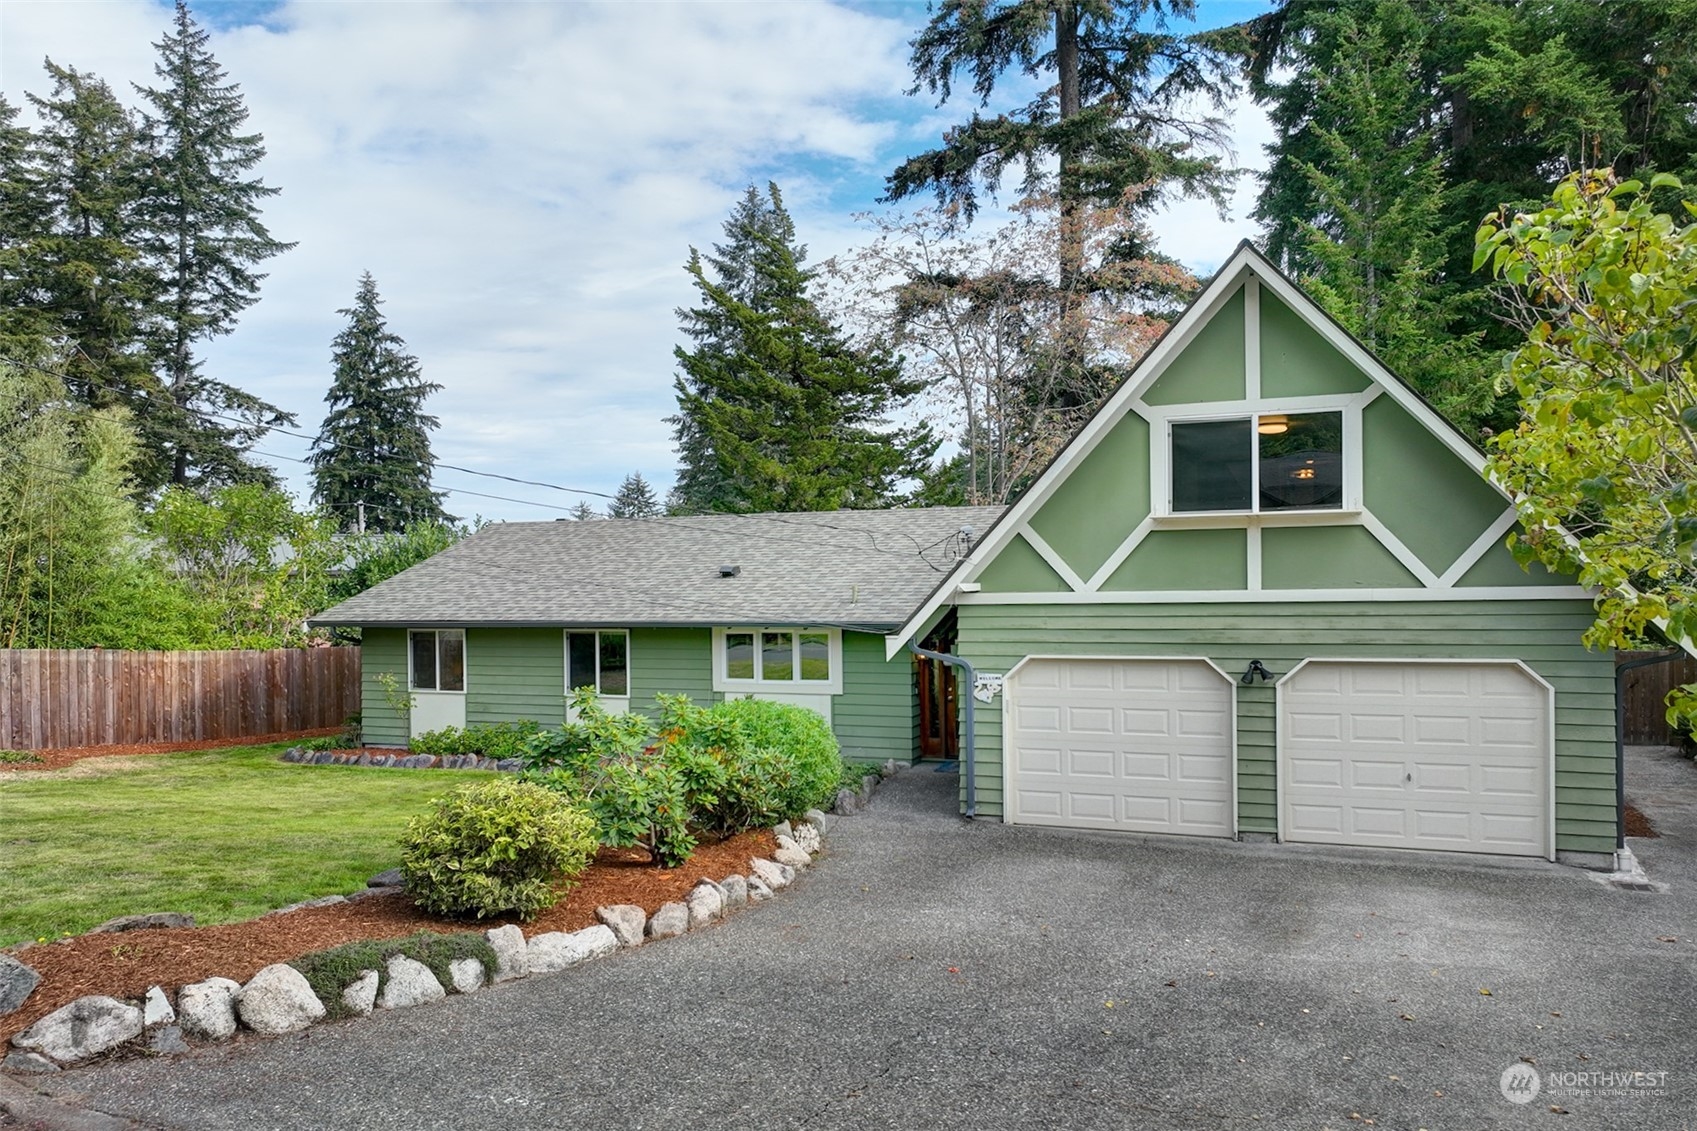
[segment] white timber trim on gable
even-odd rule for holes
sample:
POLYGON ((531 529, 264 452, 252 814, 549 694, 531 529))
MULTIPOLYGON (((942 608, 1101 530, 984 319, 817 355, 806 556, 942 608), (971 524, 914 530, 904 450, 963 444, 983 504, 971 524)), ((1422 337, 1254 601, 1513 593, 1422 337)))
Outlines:
POLYGON ((1087 584, 1053 547, 1028 525, 1023 525, 1019 532, 1040 556, 1067 584, 1074 591, 1080 591, 1087 588, 1087 584))
POLYGON ((1589 589, 1575 585, 1526 585, 1440 589, 1415 587, 1314 589, 1124 590, 1072 592, 986 592, 957 593, 952 600, 959 605, 1000 605, 1179 604, 1267 604, 1361 602, 1439 602, 1468 603, 1497 600, 1590 600, 1596 595, 1589 589))
POLYGON ((1245 323, 1244 330, 1245 360, 1245 397, 1251 401, 1261 398, 1261 377, 1260 290, 1258 280, 1252 276, 1246 282, 1244 288, 1245 299, 1244 306, 1245 323))
POLYGON ((1514 507, 1510 507, 1478 537, 1473 544, 1458 557, 1438 580, 1437 584, 1442 587, 1452 587, 1494 547, 1504 540, 1517 521, 1518 515, 1514 507))

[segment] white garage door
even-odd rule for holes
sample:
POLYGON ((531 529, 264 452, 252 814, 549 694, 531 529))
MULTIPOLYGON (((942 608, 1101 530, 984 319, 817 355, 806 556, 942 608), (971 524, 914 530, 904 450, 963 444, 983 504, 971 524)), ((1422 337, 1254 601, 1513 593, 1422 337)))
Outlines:
POLYGON ((1518 664, 1469 663, 1313 661, 1294 670, 1278 687, 1282 837, 1294 841, 1542 856, 1549 856, 1550 700, 1547 687, 1518 664))
POLYGON ((1209 664, 1201 660, 1032 659, 1015 672, 1007 687, 1008 820, 1015 823, 1211 836, 1233 836, 1232 737, 1232 683, 1209 664))

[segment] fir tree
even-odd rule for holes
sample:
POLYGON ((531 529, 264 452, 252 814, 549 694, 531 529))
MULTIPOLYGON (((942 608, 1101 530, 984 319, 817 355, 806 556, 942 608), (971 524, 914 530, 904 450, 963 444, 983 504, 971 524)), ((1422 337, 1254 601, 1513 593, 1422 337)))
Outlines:
POLYGON ((878 349, 856 350, 822 314, 807 293, 810 275, 800 264, 798 249, 778 238, 761 233, 751 259, 753 280, 740 294, 708 276, 708 264, 693 250, 687 267, 702 298, 704 322, 724 329, 713 346, 675 350, 682 372, 677 384, 681 418, 690 422, 710 446, 731 493, 715 502, 715 509, 740 512, 824 510, 889 506, 899 481, 921 473, 934 445, 927 427, 890 427, 888 418, 923 390, 923 383, 903 377, 899 361, 878 349))
POLYGON ((261 275, 253 267, 295 245, 274 240, 260 219, 262 201, 279 192, 251 174, 266 153, 261 135, 241 132, 248 116, 243 96, 208 50, 208 33, 198 26, 183 0, 177 0, 172 29, 156 44, 158 88, 136 87, 148 106, 142 117, 155 168, 141 245, 159 277, 162 289, 151 336, 175 410, 153 415, 166 432, 162 437, 171 482, 227 482, 264 477, 264 472, 243 460, 243 452, 270 427, 294 422, 294 416, 227 383, 207 376, 195 354, 196 344, 231 332, 240 313, 257 301, 261 275), (236 424, 208 418, 208 413, 239 418, 236 424))
MULTIPOLYGON (((768 273, 762 268, 769 258, 770 240, 788 248, 798 266, 806 260, 806 247, 797 244, 795 228, 776 183, 769 183, 765 196, 751 184, 722 227, 727 241, 715 244, 711 254, 702 257, 726 292, 759 311, 770 307, 768 273)), ((704 434, 697 418, 681 413, 670 418, 680 463, 676 481, 668 497, 667 509, 672 513, 690 514, 735 509, 736 487, 725 476, 709 438, 704 434)), ((677 310, 682 330, 693 342, 695 355, 729 357, 742 348, 742 327, 715 304, 677 310)), ((697 391, 687 375, 680 379, 680 394, 697 391)))
POLYGON ((582 521, 589 521, 596 520, 606 517, 596 510, 588 501, 584 500, 579 502, 570 512, 570 516, 573 520, 582 521))
POLYGON ((404 340, 388 328, 374 278, 363 273, 353 306, 337 311, 349 320, 332 342, 334 377, 325 401, 330 406, 310 455, 316 503, 332 510, 342 527, 378 531, 398 531, 417 523, 446 522, 440 495, 430 489, 434 461, 428 433, 439 424, 436 417, 423 413, 423 402, 442 386, 423 380, 418 359, 406 352, 404 340))
POLYGON ((608 508, 608 516, 612 518, 642 518, 658 516, 664 512, 652 488, 639 472, 633 472, 623 480, 608 508))
POLYGON ((0 351, 11 357, 40 355, 51 332, 50 323, 36 302, 24 270, 31 260, 30 245, 46 224, 47 205, 42 192, 37 138, 28 128, 17 124, 18 109, 0 94, 0 351))

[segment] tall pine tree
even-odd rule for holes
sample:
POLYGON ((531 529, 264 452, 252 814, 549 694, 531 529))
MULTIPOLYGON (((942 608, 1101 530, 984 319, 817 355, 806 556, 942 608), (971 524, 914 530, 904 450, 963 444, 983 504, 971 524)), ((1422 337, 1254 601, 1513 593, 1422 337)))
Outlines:
POLYGON ((170 482, 232 482, 266 477, 242 455, 270 427, 294 422, 294 416, 230 384, 206 375, 195 353, 197 344, 231 332, 240 313, 256 302, 263 275, 253 268, 295 245, 275 240, 261 221, 261 203, 278 192, 252 174, 266 153, 261 135, 241 132, 249 115, 242 95, 210 52, 207 32, 199 27, 183 0, 177 0, 172 28, 158 44, 157 87, 136 87, 147 105, 142 122, 153 157, 154 178, 143 219, 142 246, 159 277, 162 290, 150 335, 175 410, 152 414, 150 426, 164 431, 159 445, 170 462, 170 482), (239 424, 210 417, 237 417, 239 424))
POLYGON ((659 516, 663 510, 652 488, 639 472, 633 472, 623 480, 608 508, 608 516, 612 518, 642 518, 659 516))
POLYGON ((442 495, 430 489, 434 460, 428 434, 440 422, 423 411, 424 401, 442 386, 424 381, 418 359, 406 352, 405 342, 388 328, 375 281, 368 271, 361 278, 353 307, 338 310, 349 322, 331 343, 335 377, 325 399, 330 406, 310 455, 316 502, 332 511, 343 529, 363 529, 395 532, 417 523, 447 522, 441 506, 442 495))
MULTIPOLYGON (((754 234, 746 277, 709 277, 709 265, 693 248, 687 268, 700 294, 699 324, 718 329, 713 341, 675 350, 683 374, 676 380, 681 420, 699 433, 711 450, 728 489, 712 509, 733 512, 825 510, 881 507, 893 502, 899 481, 921 474, 935 445, 928 427, 894 427, 888 420, 923 389, 923 382, 905 378, 898 360, 878 349, 856 350, 807 294, 811 277, 793 243, 760 231, 754 234)), ((781 200, 774 188, 770 201, 781 212, 781 200)))

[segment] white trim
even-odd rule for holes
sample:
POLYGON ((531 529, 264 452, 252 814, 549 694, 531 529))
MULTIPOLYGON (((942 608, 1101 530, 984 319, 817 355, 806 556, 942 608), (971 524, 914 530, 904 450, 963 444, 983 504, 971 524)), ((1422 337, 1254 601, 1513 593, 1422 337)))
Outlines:
POLYGON ((1523 661, 1516 659, 1457 657, 1396 658, 1339 656, 1305 657, 1275 681, 1275 779, 1276 811, 1280 841, 1284 840, 1284 830, 1288 827, 1285 786, 1288 776, 1285 748, 1285 702, 1282 690, 1287 682, 1309 665, 1321 663, 1420 665, 1491 665, 1516 667, 1544 690, 1546 709, 1545 760, 1546 764, 1545 797, 1546 818, 1544 858, 1553 862, 1556 851, 1555 811, 1556 713, 1556 691, 1554 685, 1523 661))
POLYGON ((468 633, 465 628, 410 628, 406 630, 406 644, 407 662, 406 685, 409 693, 422 692, 435 695, 465 695, 468 672, 467 654, 469 646, 468 633), (460 634, 462 659, 461 670, 462 685, 460 689, 418 688, 414 683, 412 636, 416 633, 432 633, 438 685, 440 681, 441 663, 440 634, 446 632, 460 634))
POLYGON ((1245 282, 1244 323, 1245 396, 1249 401, 1261 398, 1262 373, 1260 321, 1260 292, 1258 280, 1252 276, 1245 282))
POLYGON ((1388 603, 1433 601, 1466 603, 1499 600, 1591 600, 1595 593, 1580 586, 1518 586, 1472 587, 1448 589, 1422 588, 1293 589, 1249 591, 1240 589, 1191 591, 1171 590, 1103 591, 1073 593, 1055 592, 1014 593, 1006 592, 959 595, 956 602, 961 605, 1025 605, 1225 603, 1360 602, 1388 603))
POLYGON ((1511 507, 1488 527, 1456 560, 1437 581, 1438 586, 1447 588, 1452 587, 1495 546, 1499 544, 1518 520, 1518 512, 1511 507))
MULTIPOLYGON (((1008 735, 1011 729, 1009 722, 1018 692, 1017 676, 1031 661, 1065 661, 1194 662, 1205 664, 1228 684, 1230 751, 1230 792, 1228 825, 1232 841, 1241 838, 1238 793, 1239 761, 1237 679, 1208 657, 1191 655, 1043 654, 1027 654, 1003 675, 1000 733, 1001 747, 1001 773, 1004 786, 1003 821, 1009 824, 1017 823, 1011 819, 1012 803, 1009 797, 1015 780, 1011 763, 1008 735)), ((1177 835, 1149 833, 1132 835, 1177 835)))
POLYGON ((1094 592, 1113 574, 1155 527, 1153 517, 1146 517, 1127 537, 1095 572, 1084 587, 1087 591, 1094 592))
POLYGON ((843 691, 842 635, 840 629, 799 625, 774 625, 746 626, 739 625, 712 628, 712 690, 728 695, 758 696, 762 693, 801 695, 840 695, 843 691), (760 679, 760 633, 784 632, 793 634, 792 655, 798 655, 800 634, 824 634, 828 637, 829 677, 826 681, 799 679, 799 658, 796 665, 797 678, 786 681, 760 679), (749 633, 755 636, 755 679, 732 679, 725 675, 725 636, 729 633, 749 633))
POLYGON ((1427 588, 1437 588, 1439 583, 1438 576, 1408 547, 1371 513, 1363 512, 1362 525, 1402 564, 1427 588))
POLYGON ((629 629, 607 629, 578 627, 562 629, 563 673, 564 693, 568 701, 568 715, 572 714, 569 701, 575 689, 571 683, 571 658, 569 638, 572 634, 592 634, 596 636, 595 659, 595 684, 592 689, 602 708, 612 713, 622 713, 628 711, 631 699, 632 661, 631 634, 629 629), (625 670, 626 690, 623 695, 608 696, 602 689, 600 635, 623 634, 625 641, 625 670))
POLYGON ((1086 583, 1058 553, 1028 525, 1021 528, 1020 534, 1039 555, 1068 585, 1074 592, 1087 589, 1086 583))
POLYGON ((1359 394, 1332 395, 1232 402, 1211 402, 1151 409, 1148 415, 1151 436, 1149 473, 1151 514, 1160 520, 1218 516, 1243 517, 1282 514, 1328 514, 1360 512, 1362 505, 1362 429, 1359 394), (1339 454, 1342 476, 1339 506, 1331 507, 1261 509, 1261 462, 1257 421, 1264 414, 1292 415, 1321 413, 1339 413, 1341 450, 1339 454), (1182 511, 1173 510, 1172 426, 1176 424, 1248 420, 1251 470, 1250 508, 1236 510, 1182 511))
POLYGON ((1251 522, 1246 528, 1246 591, 1257 592, 1262 589, 1262 524, 1251 522))

